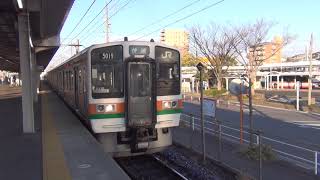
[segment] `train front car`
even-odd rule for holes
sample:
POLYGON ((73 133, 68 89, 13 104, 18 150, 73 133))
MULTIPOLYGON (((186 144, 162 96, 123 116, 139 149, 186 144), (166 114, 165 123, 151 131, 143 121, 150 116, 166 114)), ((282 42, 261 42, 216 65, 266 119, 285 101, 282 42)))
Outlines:
POLYGON ((151 153, 160 151, 172 144, 172 132, 171 128, 179 125, 180 115, 182 106, 180 88, 180 54, 178 50, 159 44, 152 42, 125 42, 119 43, 113 43, 106 45, 97 45, 92 47, 90 51, 89 66, 91 70, 89 108, 89 118, 93 130, 106 151, 116 156, 127 156, 145 153, 151 153))

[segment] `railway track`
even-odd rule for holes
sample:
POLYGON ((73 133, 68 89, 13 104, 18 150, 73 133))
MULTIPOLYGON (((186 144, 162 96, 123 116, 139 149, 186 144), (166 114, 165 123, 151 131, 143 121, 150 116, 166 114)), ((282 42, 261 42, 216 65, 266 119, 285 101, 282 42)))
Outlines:
POLYGON ((175 170, 163 161, 158 158, 158 157, 151 155, 140 155, 142 156, 125 157, 121 158, 117 158, 115 159, 118 163, 130 177, 134 180, 186 180, 188 179, 175 170))

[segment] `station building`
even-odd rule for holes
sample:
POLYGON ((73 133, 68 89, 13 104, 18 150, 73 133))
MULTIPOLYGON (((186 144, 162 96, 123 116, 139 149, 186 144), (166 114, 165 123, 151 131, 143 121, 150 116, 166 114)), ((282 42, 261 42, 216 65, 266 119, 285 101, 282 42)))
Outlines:
MULTIPOLYGON (((309 61, 305 61, 291 62, 269 63, 263 65, 259 67, 256 78, 256 81, 253 87, 256 89, 296 89, 296 82, 300 81, 300 88, 308 88, 309 66, 309 61)), ((185 92, 192 92, 193 88, 198 86, 195 79, 195 75, 197 74, 197 67, 182 67, 182 87, 186 87, 182 90, 185 92)), ((225 88, 228 89, 229 84, 232 79, 238 78, 245 73, 245 66, 231 66, 229 67, 224 67, 224 69, 227 69, 227 75, 224 76, 224 80, 225 88)), ((320 60, 312 60, 312 72, 311 70, 312 78, 312 82, 314 87, 319 87, 320 83, 320 60)))

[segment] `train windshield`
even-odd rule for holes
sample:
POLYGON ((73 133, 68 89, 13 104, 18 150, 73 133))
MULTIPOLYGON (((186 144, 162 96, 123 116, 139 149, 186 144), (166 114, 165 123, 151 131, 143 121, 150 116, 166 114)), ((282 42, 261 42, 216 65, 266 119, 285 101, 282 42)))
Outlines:
POLYGON ((122 46, 111 46, 109 47, 105 47, 92 50, 91 55, 91 67, 92 97, 96 99, 101 98, 116 98, 123 97, 123 69, 122 65, 123 61, 123 50, 122 46))
POLYGON ((180 94, 180 55, 179 51, 163 47, 157 46, 155 48, 155 57, 157 64, 157 95, 176 95, 180 94))

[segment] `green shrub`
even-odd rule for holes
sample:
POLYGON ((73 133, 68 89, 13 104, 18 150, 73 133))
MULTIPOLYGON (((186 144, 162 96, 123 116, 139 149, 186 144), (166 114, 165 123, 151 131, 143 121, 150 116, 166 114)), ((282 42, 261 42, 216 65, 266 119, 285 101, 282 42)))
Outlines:
MULTIPOLYGON (((248 158, 252 160, 259 160, 259 146, 255 145, 253 146, 249 146, 249 147, 245 149, 240 152, 242 154, 248 158)), ((262 145, 262 159, 265 160, 274 160, 276 159, 276 155, 273 152, 271 146, 267 145, 262 145)))

